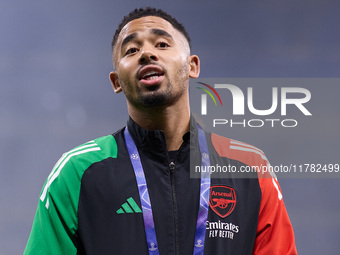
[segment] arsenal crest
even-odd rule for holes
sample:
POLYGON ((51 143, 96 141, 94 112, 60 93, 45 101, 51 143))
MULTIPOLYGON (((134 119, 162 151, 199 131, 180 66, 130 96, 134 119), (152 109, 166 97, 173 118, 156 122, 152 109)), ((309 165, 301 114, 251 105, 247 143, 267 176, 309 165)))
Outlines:
POLYGON ((218 215, 223 218, 227 217, 234 210, 236 203, 236 196, 235 191, 233 188, 225 186, 211 186, 210 189, 210 195, 209 204, 212 210, 218 215))

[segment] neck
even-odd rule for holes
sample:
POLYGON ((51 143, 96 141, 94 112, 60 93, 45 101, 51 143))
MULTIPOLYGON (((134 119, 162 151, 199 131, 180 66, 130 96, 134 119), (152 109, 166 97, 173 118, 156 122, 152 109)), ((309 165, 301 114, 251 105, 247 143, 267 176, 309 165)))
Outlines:
POLYGON ((129 113, 131 118, 140 126, 145 129, 150 130, 162 130, 165 134, 167 147, 168 151, 177 150, 179 149, 183 141, 182 138, 185 133, 189 131, 190 127, 190 113, 189 104, 185 108, 183 107, 170 106, 163 109, 155 109, 151 108, 147 109, 137 109, 133 107, 129 106, 129 113))

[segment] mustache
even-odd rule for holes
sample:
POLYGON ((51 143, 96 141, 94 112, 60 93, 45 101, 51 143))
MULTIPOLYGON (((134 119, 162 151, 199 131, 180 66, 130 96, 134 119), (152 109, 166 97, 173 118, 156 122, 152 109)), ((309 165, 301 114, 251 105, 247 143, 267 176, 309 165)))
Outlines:
POLYGON ((163 75, 165 75, 167 72, 166 68, 162 65, 161 65, 158 63, 154 61, 150 61, 146 63, 141 65, 140 66, 137 71, 136 74, 136 78, 138 79, 141 69, 145 67, 145 66, 152 65, 160 67, 164 73, 163 75))

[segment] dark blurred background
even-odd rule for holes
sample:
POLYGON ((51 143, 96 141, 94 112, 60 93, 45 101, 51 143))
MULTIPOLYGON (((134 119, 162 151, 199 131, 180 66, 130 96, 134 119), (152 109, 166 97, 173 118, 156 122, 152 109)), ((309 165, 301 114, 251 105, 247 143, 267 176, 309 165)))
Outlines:
MULTIPOLYGON (((199 55, 201 62, 201 78, 319 78, 340 77, 340 41, 339 24, 340 2, 335 0, 235 1, 216 0, 168 1, 143 0, 109 1, 72 0, 46 1, 38 0, 22 1, 1 0, 0 5, 0 161, 0 254, 9 255, 22 254, 28 238, 42 186, 54 164, 64 152, 91 139, 111 133, 125 125, 127 118, 126 104, 123 94, 114 95, 107 75, 112 69, 110 43, 115 30, 122 17, 135 8, 149 5, 165 9, 184 24, 192 37, 193 53, 199 55)), ((317 114, 295 130, 275 129, 269 133, 264 129, 231 131, 230 136, 258 146, 265 151, 274 164, 280 162, 280 156, 297 159, 300 152, 311 164, 323 156, 332 163, 339 163, 339 88, 334 86, 328 91, 323 83, 312 88, 312 98, 320 102, 315 109, 317 114)), ((338 193, 340 179, 322 178, 282 178, 280 182, 288 212, 294 227, 299 254, 339 254, 340 208, 338 193)))

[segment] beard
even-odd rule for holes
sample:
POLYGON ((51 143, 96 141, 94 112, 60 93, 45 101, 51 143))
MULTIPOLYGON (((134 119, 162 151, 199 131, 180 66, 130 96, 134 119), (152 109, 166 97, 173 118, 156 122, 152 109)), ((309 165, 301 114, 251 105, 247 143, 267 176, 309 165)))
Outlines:
POLYGON ((146 93, 145 92, 143 93, 140 88, 137 88, 137 93, 138 101, 142 103, 142 105, 146 108, 160 107, 164 106, 165 107, 171 105, 175 100, 176 102, 176 97, 174 97, 173 88, 172 84, 168 81, 164 89, 159 88, 159 86, 150 87, 146 93))
POLYGON ((149 95, 142 95, 139 97, 140 101, 142 101, 143 106, 147 108, 158 107, 170 105, 169 100, 169 96, 164 93, 150 93, 153 95, 147 94, 149 95))
MULTIPOLYGON (((135 93, 131 92, 125 85, 123 88, 124 93, 128 101, 135 107, 140 109, 144 109, 157 108, 162 109, 167 107, 173 104, 179 100, 179 99, 185 92, 187 80, 183 79, 183 68, 172 82, 171 80, 170 82, 169 77, 165 77, 167 81, 164 87, 159 86, 161 85, 157 85, 141 89, 143 88, 135 85, 135 93), (177 84, 180 88, 175 89, 173 84, 177 84)), ((131 88, 133 86, 127 86, 131 88)))

